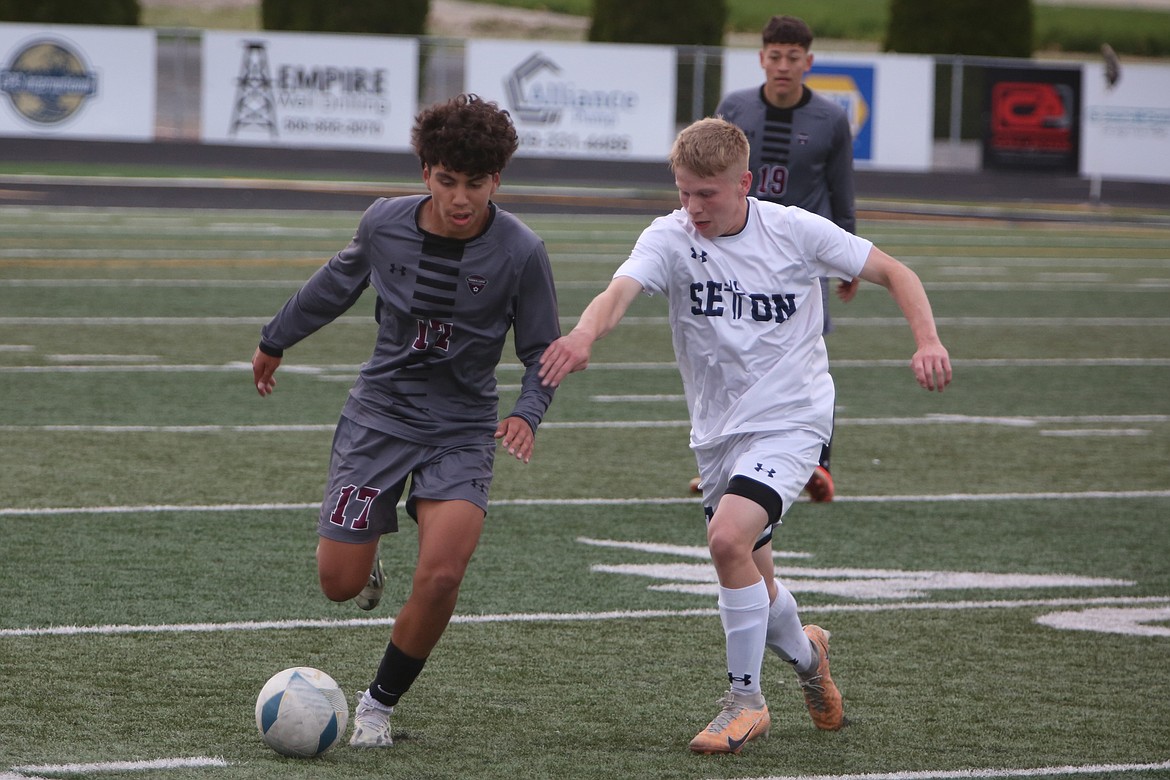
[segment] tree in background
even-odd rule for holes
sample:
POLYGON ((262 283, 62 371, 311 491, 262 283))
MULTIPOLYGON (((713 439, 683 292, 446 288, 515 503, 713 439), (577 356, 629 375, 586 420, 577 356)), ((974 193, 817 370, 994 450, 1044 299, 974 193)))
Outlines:
POLYGON ((429 11, 429 0, 394 0, 390 2, 372 2, 368 0, 261 0, 261 16, 263 29, 271 30, 416 35, 424 35, 426 19, 429 11))
POLYGON ((1034 20, 1031 0, 950 0, 944 3, 937 0, 889 0, 889 19, 884 46, 885 51, 950 55, 1017 57, 1028 58, 1032 56, 1034 20))
POLYGON ((0 21, 45 24, 83 24, 135 26, 139 24, 140 6, 138 0, 0 0, 0 21))
POLYGON ((678 0, 665 4, 658 0, 594 0, 592 21, 588 37, 590 41, 652 44, 721 46, 728 17, 726 0, 678 0))

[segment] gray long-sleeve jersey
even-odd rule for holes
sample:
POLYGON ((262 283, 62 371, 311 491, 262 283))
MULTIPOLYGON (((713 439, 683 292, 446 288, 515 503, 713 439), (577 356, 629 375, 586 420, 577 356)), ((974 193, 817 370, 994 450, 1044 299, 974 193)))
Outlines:
POLYGON ((802 101, 794 108, 782 109, 769 105, 764 98, 762 87, 743 89, 728 94, 721 101, 715 112, 745 131, 750 146, 749 167, 753 175, 753 195, 760 199, 803 208, 831 220, 849 232, 855 233, 852 137, 847 116, 841 107, 805 86, 802 101))
POLYGON ((470 240, 444 238, 419 229, 417 212, 429 195, 379 199, 365 213, 350 244, 319 269, 262 330, 261 348, 278 355, 348 310, 371 284, 377 294, 378 338, 371 358, 363 365, 341 414, 363 425, 415 442, 430 443, 495 431, 498 409, 496 373, 509 329, 513 329, 516 354, 525 367, 521 391, 511 415, 523 417, 535 431, 551 402, 553 389, 542 387, 537 373, 542 352, 560 334, 555 290, 548 256, 541 239, 514 216, 494 206, 485 231, 470 240))

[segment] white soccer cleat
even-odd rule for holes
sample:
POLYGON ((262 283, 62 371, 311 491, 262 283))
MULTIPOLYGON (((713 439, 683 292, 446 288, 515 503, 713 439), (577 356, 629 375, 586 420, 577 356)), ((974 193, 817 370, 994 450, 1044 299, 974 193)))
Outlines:
POLYGON ((372 699, 367 691, 361 694, 354 715, 354 729, 349 742, 350 747, 377 748, 394 746, 391 734, 390 719, 394 708, 384 706, 372 699))

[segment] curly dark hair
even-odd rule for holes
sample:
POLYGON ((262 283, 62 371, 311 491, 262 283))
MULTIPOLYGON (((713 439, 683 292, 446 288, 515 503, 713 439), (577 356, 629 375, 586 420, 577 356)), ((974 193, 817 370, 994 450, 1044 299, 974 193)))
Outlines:
POLYGON ((518 147, 518 139, 509 114, 495 103, 483 100, 478 95, 467 93, 429 107, 418 114, 411 135, 413 148, 424 166, 441 165, 451 170, 475 177, 494 174, 502 171, 518 147))
POLYGON ((807 50, 811 47, 813 39, 813 33, 808 24, 799 18, 787 15, 778 15, 772 17, 766 25, 762 32, 762 40, 765 47, 771 44, 794 44, 802 47, 807 50))

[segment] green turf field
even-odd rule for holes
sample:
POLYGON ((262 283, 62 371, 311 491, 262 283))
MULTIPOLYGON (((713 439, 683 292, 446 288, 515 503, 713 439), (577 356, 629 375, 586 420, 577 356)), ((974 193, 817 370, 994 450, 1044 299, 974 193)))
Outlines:
MULTIPOLYGON (((773 714, 773 734, 736 757, 693 757, 685 745, 714 714, 726 677, 700 506, 686 491, 694 468, 661 300, 645 299, 558 394, 527 467, 500 456, 487 529, 466 581, 455 621, 395 716, 398 744, 386 753, 338 748, 314 762, 280 758, 263 746, 253 725, 253 700, 267 677, 285 666, 314 665, 332 674, 350 697, 369 683, 410 580, 414 527, 383 543, 390 583, 383 606, 372 614, 326 601, 315 585, 314 526, 333 424, 353 375, 372 347, 372 300, 288 353, 273 398, 257 397, 248 365, 261 326, 312 270, 348 240, 359 214, 0 207, 0 778, 514 778, 973 778, 1024 777, 1170 778, 1170 222, 863 219, 860 231, 915 268, 925 281, 957 374, 944 395, 921 392, 907 367, 913 344, 891 300, 872 285, 842 307, 828 345, 839 392, 834 464, 838 501, 795 506, 777 536, 778 562, 807 620, 832 630, 834 673, 853 724, 838 734, 815 731, 787 666, 767 658, 764 685, 773 714)), ((624 256, 645 218, 539 215, 525 219, 547 239, 566 330, 624 256)), ((507 406, 521 374, 509 353, 498 375, 507 406)))

